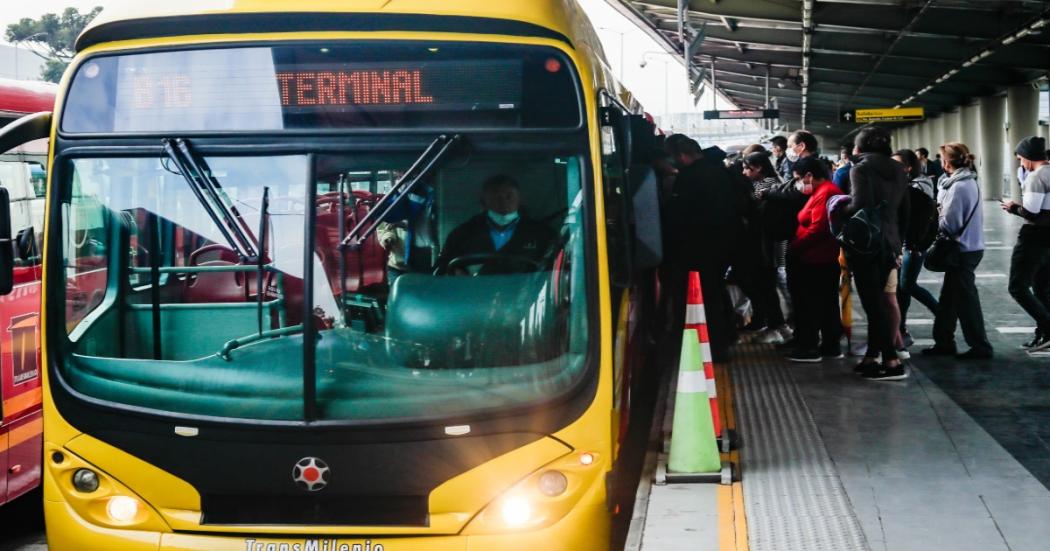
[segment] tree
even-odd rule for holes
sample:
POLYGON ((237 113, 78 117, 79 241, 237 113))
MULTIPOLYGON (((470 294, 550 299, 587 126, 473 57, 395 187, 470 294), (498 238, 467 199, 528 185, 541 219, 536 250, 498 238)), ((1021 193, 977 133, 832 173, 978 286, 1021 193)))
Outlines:
POLYGON ((42 15, 39 19, 23 18, 19 22, 8 25, 5 35, 6 40, 12 43, 28 43, 31 51, 47 61, 40 75, 43 80, 58 83, 75 53, 75 40, 86 26, 101 12, 102 8, 98 6, 86 13, 80 13, 78 9, 71 7, 66 9, 60 14, 49 13, 42 15))

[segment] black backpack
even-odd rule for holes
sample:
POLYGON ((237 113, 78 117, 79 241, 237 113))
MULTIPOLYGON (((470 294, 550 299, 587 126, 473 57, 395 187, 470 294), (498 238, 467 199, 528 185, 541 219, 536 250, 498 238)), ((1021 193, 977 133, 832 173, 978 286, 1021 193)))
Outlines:
POLYGON ((934 199, 921 190, 914 187, 909 188, 911 211, 910 225, 907 234, 906 243, 915 250, 925 251, 932 245, 937 236, 939 228, 939 218, 936 203, 934 199))

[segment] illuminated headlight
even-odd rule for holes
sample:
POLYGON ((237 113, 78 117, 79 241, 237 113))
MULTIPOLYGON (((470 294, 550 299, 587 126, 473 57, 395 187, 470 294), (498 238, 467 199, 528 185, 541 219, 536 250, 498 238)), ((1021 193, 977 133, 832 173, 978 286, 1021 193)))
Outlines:
POLYGON ((129 523, 135 520, 139 512, 139 503, 137 499, 126 496, 115 496, 110 498, 106 506, 106 512, 112 520, 121 523, 129 523))
POLYGON ((509 527, 520 527, 526 525, 530 520, 533 514, 532 507, 528 500, 522 497, 513 497, 508 499, 503 503, 501 511, 503 520, 509 527))
POLYGON ((552 470, 542 474, 538 481, 538 487, 543 494, 549 497, 556 497, 564 493, 568 486, 568 481, 565 475, 558 471, 552 470))
POLYGON ((75 488, 78 492, 89 493, 96 491, 99 487, 99 479, 96 473, 88 469, 82 469, 75 470, 72 481, 75 488))

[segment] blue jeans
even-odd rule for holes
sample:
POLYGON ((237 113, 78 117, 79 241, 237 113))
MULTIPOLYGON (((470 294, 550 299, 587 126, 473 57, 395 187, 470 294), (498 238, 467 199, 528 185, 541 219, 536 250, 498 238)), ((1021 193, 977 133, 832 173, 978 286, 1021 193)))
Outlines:
POLYGON ((923 263, 926 255, 925 251, 911 251, 905 248, 903 258, 902 267, 900 271, 898 290, 898 299, 901 315, 901 332, 906 331, 907 313, 913 297, 933 313, 936 312, 938 301, 929 291, 918 285, 917 281, 923 268, 923 263))

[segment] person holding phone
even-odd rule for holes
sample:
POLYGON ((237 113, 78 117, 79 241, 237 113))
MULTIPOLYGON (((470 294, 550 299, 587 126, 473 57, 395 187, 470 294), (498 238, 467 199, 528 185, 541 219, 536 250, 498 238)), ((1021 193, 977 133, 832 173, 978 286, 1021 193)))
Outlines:
POLYGON ((1022 201, 1005 200, 1001 203, 1003 210, 1024 219, 1025 223, 1021 228, 1012 254, 1008 289, 1014 299, 1037 324, 1036 332, 1031 341, 1021 346, 1030 353, 1050 349, 1050 170, 1047 159, 1046 140, 1039 136, 1032 136, 1021 141, 1014 151, 1027 175, 1022 185, 1022 201))

